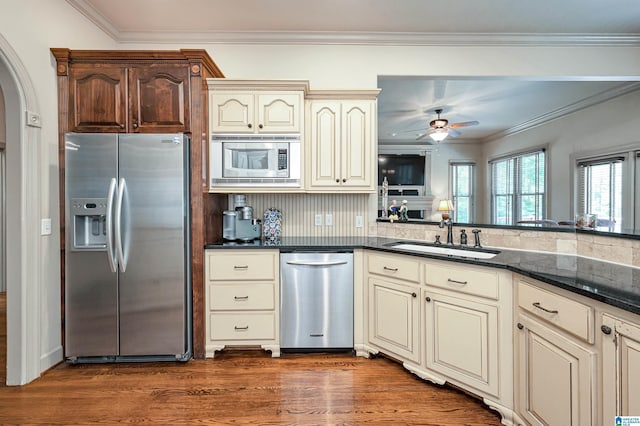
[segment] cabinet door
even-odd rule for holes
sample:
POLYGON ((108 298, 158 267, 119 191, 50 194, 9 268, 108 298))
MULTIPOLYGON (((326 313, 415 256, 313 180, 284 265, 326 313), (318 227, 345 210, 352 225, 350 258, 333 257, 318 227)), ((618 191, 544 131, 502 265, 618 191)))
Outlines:
POLYGON ((419 288, 402 284, 374 278, 369 278, 369 338, 370 342, 381 348, 383 352, 387 351, 400 357, 418 363, 420 358, 420 352, 419 301, 417 295, 419 288))
POLYGON ((96 64, 87 65, 77 64, 69 68, 69 129, 73 132, 94 132, 98 133, 111 132, 127 132, 127 68, 120 65, 96 64))
POLYGON ((424 296, 426 341, 426 367, 451 378, 496 396, 499 394, 498 356, 498 310, 496 306, 450 296, 427 289, 424 296))
POLYGON ((255 114, 254 105, 254 94, 247 92, 235 92, 231 93, 217 92, 212 92, 209 99, 210 119, 210 131, 216 133, 253 133, 255 124, 254 119, 255 114))
POLYGON ((292 93, 280 93, 276 94, 257 94, 257 132, 268 133, 298 133, 302 130, 300 129, 302 101, 302 94, 292 93))
POLYGON ((640 325, 616 318, 605 314, 603 318, 603 331, 608 332, 603 337, 603 399, 603 415, 602 424, 613 424, 615 416, 637 416, 640 412, 640 325))
POLYGON ((376 160, 372 156, 373 132, 372 121, 373 101, 350 101, 342 103, 341 160, 341 170, 339 178, 343 186, 356 187, 373 190, 373 175, 372 170, 376 160))
POLYGON ((341 104, 337 102, 310 102, 310 149, 307 156, 310 173, 310 185, 318 187, 340 187, 340 159, 341 147, 340 143, 341 133, 341 104))
POLYGON ((152 65, 141 67, 131 68, 131 83, 129 88, 131 109, 130 114, 131 131, 136 132, 171 133, 186 132, 190 131, 189 95, 190 91, 189 76, 189 68, 185 65, 152 65))
POLYGON ((520 415, 532 425, 548 425, 581 426, 596 424, 593 413, 595 406, 596 396, 594 383, 595 377, 595 354, 588 349, 576 343, 536 321, 520 315, 518 325, 518 346, 519 350, 518 365, 518 402, 520 415))

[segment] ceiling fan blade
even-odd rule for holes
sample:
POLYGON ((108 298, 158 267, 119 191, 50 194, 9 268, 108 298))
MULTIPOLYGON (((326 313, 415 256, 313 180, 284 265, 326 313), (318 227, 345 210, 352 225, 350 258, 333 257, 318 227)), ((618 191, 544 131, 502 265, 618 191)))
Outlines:
POLYGON ((410 133, 423 132, 427 131, 430 129, 425 129, 424 127, 419 129, 405 130, 399 131, 393 133, 398 134, 410 133))
POLYGON ((447 126, 450 128, 457 128, 470 126, 474 126, 479 124, 479 122, 477 121, 469 121, 465 122, 453 123, 447 126))
POLYGON ((453 137, 457 137, 461 136, 461 133, 458 131, 454 129, 450 128, 447 129, 449 135, 453 137))

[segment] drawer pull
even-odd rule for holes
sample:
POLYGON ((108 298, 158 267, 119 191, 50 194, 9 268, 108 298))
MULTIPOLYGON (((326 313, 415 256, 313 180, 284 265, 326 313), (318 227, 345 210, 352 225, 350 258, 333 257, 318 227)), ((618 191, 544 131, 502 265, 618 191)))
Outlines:
POLYGON ((248 265, 234 265, 234 269, 239 270, 243 270, 248 269, 248 265))
POLYGON ((540 302, 535 302, 531 304, 533 305, 533 306, 545 312, 552 314, 557 314, 560 312, 557 310, 552 310, 545 308, 542 306, 541 306, 540 302))
POLYGON ((238 301, 243 300, 248 300, 249 296, 234 296, 234 300, 238 301))
POLYGON ((462 281, 454 280, 450 278, 447 279, 448 282, 462 285, 466 285, 469 283, 466 281, 462 281))
POLYGON ((312 337, 324 337, 324 334, 320 333, 313 333, 308 336, 312 337))
POLYGON ((389 271, 397 272, 398 270, 398 268, 390 268, 386 266, 384 266, 383 269, 389 271))
POLYGON ((248 330, 249 326, 248 325, 243 327, 234 326, 234 329, 237 331, 244 331, 248 330))
POLYGON ((602 325, 601 328, 602 332, 607 335, 610 335, 612 332, 612 328, 608 326, 604 325, 602 325))

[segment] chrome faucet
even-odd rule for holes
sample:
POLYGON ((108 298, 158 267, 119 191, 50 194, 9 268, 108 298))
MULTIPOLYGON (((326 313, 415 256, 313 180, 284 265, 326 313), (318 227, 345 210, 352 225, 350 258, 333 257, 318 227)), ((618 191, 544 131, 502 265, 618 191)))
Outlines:
POLYGON ((452 218, 442 219, 439 225, 440 228, 444 228, 445 224, 447 227, 447 239, 446 244, 450 245, 454 245, 453 238, 453 221, 450 219, 452 218))

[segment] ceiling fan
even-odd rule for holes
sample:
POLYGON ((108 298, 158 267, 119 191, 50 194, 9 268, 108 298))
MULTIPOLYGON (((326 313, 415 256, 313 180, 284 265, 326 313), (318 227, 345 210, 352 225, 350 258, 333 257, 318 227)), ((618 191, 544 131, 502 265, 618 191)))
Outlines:
POLYGON ((459 136, 462 134, 455 129, 462 127, 479 125, 479 121, 473 121, 461 122, 449 124, 447 119, 441 118, 442 109, 434 109, 438 116, 438 118, 430 122, 430 127, 426 132, 419 136, 418 136, 416 140, 420 140, 429 135, 434 141, 439 142, 443 140, 448 136, 459 136))

